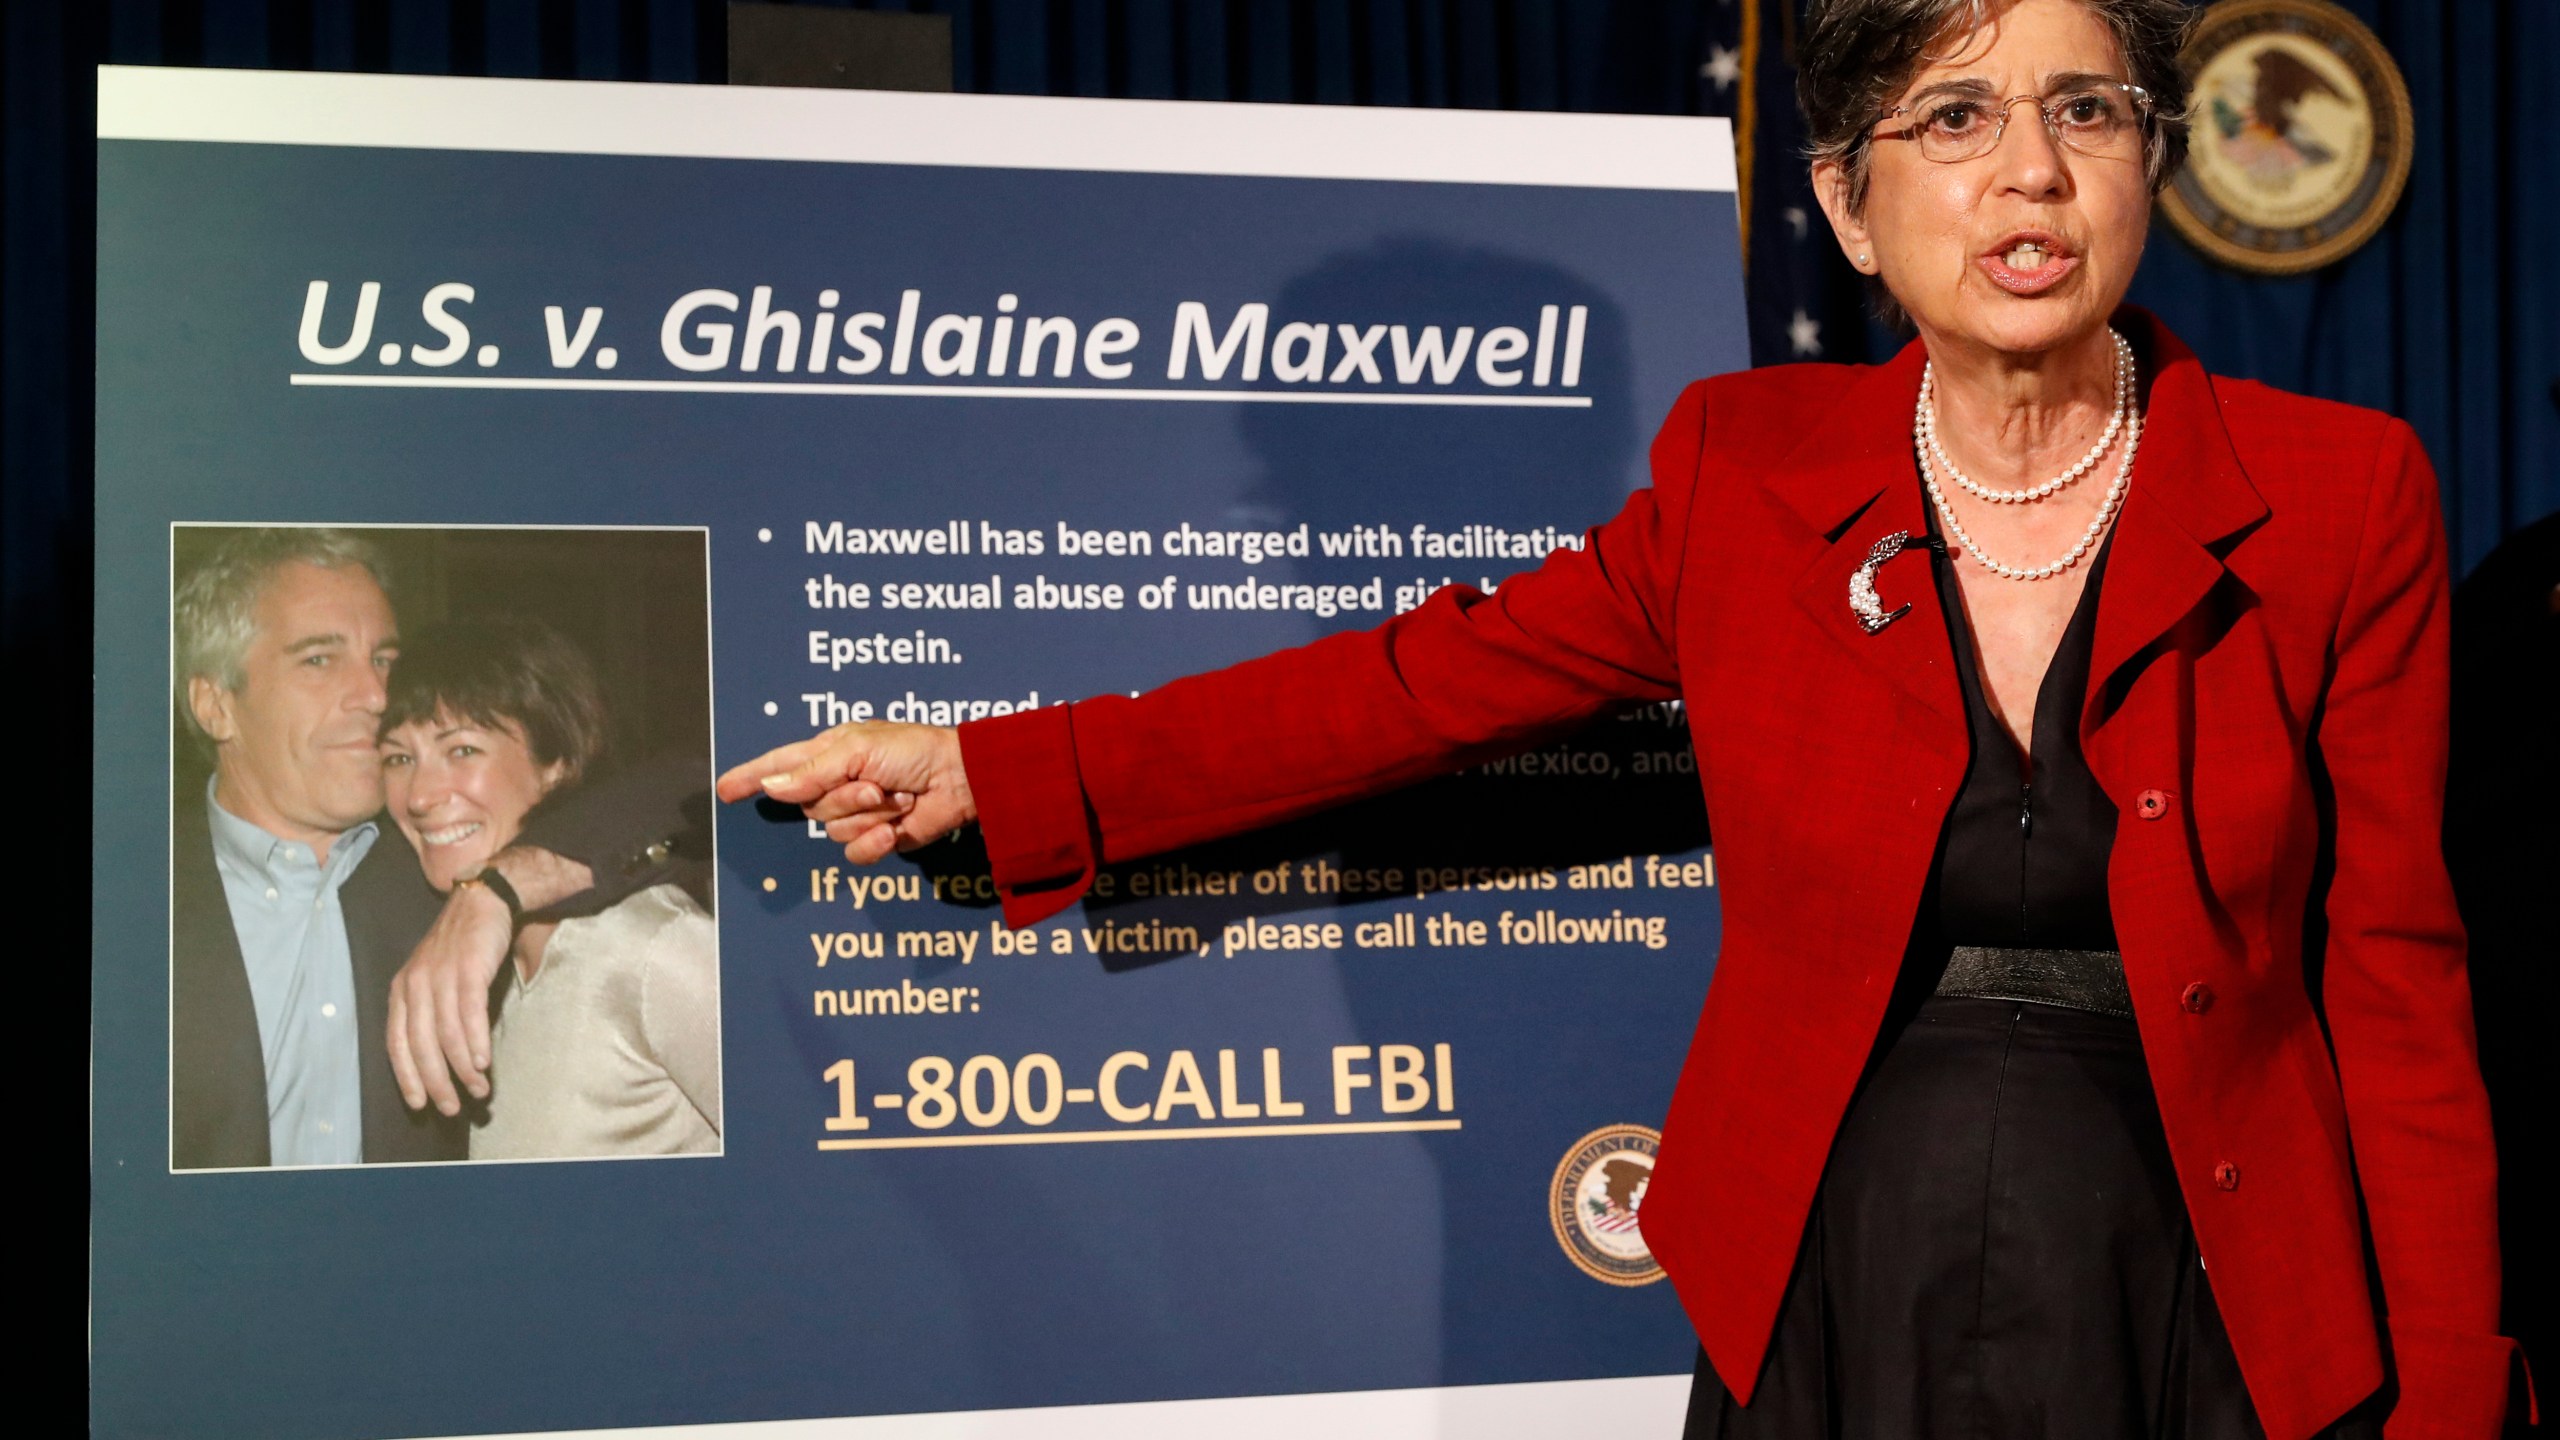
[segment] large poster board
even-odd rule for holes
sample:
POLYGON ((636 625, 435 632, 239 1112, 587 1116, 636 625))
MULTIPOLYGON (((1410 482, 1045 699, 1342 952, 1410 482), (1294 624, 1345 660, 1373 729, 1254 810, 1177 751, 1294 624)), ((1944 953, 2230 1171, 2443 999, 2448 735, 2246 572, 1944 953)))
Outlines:
POLYGON ((1535 752, 1269 833, 1114 868, 1084 905, 1018 935, 1001 926, 967 840, 857 871, 797 817, 735 807, 681 842, 666 882, 567 921, 500 971, 494 1092, 450 1159, 393 1151, 411 1125, 379 1084, 386 975, 482 847, 611 787, 695 806, 712 768, 849 717, 950 721, 1124 690, 1390 617, 1449 583, 1493 587, 1606 518, 1645 480, 1644 443, 1686 380, 1745 364, 1729 138, 1723 122, 108 69, 99 87, 97 746, 95 888, 92 1428, 100 1435, 420 1436, 696 1425, 798 1435, 1633 1433, 1672 1425, 1694 1345, 1637 1227, 1652 1145, 1718 938, 1711 857, 1677 706, 1618 714, 1535 752))

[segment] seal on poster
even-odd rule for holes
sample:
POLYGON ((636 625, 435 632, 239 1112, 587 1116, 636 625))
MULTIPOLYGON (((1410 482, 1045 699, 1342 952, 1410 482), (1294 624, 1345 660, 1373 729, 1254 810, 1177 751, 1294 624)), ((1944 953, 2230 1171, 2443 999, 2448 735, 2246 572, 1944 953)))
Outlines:
POLYGON ((2392 212, 2408 176, 2413 152, 2411 104, 2402 78, 2380 41, 2353 15, 2326 0, 2222 0, 2204 12, 2182 58, 2193 89, 2195 116, 2188 163, 2160 198, 2161 211, 2182 236, 2210 257, 2232 267, 2263 274, 2295 274, 2333 263, 2362 245, 2392 212))
POLYGON ((1606 1125, 1582 1137, 1568 1150, 1555 1171, 1550 1190, 1550 1217, 1558 1242, 1568 1258, 1587 1275, 1610 1285, 1629 1287, 1651 1284, 1664 1275, 1640 1232, 1639 1214, 1653 1171, 1660 1138, 1658 1131, 1637 1124, 1606 1125))

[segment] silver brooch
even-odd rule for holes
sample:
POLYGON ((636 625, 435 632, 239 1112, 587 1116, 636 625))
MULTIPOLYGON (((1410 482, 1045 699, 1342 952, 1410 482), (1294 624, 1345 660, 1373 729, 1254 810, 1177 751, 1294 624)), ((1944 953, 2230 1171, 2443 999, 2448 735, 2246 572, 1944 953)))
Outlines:
POLYGON ((1916 546, 1939 549, 1943 542, 1916 537, 1907 531, 1898 531, 1885 536, 1874 543, 1866 559, 1850 578, 1848 588, 1849 605, 1865 634, 1875 635, 1911 611, 1912 605, 1907 603, 1889 612, 1885 610, 1875 588, 1874 576, 1885 563, 1906 549, 1916 546))

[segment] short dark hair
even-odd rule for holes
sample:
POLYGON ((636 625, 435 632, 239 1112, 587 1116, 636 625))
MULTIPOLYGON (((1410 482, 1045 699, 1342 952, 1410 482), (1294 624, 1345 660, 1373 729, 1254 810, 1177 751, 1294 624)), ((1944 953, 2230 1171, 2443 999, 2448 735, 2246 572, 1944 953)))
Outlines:
MULTIPOLYGON (((1940 42, 1979 30, 2015 0, 1811 0, 1798 53, 1797 94, 1807 125, 1807 158, 1814 162, 1833 161, 1842 165, 1850 210, 1863 213, 1868 181, 1869 139, 1890 102, 1934 59, 1940 42)), ((2155 110, 2145 156, 2147 177, 2155 195, 2168 184, 2186 160, 2189 138, 2189 84, 2179 56, 2196 15, 2184 0, 2079 0, 2108 28, 2123 53, 2130 81, 2149 93, 2155 110)), ((1898 327, 1905 322, 1900 305, 1871 277, 1870 294, 1881 317, 1898 327)))
POLYGON ((608 728, 600 687, 591 664, 573 643, 548 626, 530 619, 495 617, 447 621, 405 638, 388 683, 387 702, 377 732, 386 736, 397 727, 441 715, 493 728, 513 728, 523 736, 537 765, 566 762, 562 785, 574 783, 600 759, 606 747, 608 728))

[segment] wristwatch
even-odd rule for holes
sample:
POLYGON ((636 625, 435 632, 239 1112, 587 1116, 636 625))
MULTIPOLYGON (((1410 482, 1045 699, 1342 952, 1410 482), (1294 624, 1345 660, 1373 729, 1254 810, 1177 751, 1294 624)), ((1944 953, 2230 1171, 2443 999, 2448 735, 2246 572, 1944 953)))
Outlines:
POLYGON ((454 883, 457 887, 475 884, 484 887, 504 903, 509 913, 511 928, 521 928, 524 918, 524 909, 520 896, 513 886, 495 866, 489 866, 474 874, 458 878, 454 883))

